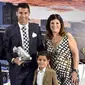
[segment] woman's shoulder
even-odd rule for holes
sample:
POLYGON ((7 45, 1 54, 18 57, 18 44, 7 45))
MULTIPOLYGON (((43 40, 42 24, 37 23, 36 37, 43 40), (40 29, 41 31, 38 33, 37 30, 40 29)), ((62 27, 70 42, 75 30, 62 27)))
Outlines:
POLYGON ((67 33, 69 44, 74 42, 75 40, 74 36, 70 33, 67 33))
POLYGON ((66 35, 67 35, 68 39, 72 39, 73 37, 73 35, 72 34, 68 32, 66 35))

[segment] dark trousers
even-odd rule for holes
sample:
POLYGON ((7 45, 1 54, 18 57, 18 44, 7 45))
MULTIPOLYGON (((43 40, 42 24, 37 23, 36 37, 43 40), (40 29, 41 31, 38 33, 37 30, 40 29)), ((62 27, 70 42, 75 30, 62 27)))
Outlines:
POLYGON ((32 85, 33 81, 34 71, 35 69, 33 67, 27 66, 20 66, 16 65, 14 69, 13 70, 13 71, 10 71, 10 73, 11 85, 32 85), (14 70, 16 72, 13 74, 14 70))

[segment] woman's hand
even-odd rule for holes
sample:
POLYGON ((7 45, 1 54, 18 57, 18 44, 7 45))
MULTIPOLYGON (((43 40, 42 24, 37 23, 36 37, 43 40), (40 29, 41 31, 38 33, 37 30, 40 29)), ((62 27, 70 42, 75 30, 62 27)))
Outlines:
POLYGON ((78 76, 77 72, 73 71, 72 74, 72 81, 74 84, 75 85, 79 85, 78 76))

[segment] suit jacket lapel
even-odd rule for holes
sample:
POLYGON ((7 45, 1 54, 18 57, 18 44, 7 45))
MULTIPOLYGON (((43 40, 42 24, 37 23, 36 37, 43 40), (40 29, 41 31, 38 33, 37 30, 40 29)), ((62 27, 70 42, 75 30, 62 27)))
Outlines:
POLYGON ((28 33, 29 39, 29 53, 31 49, 30 48, 31 36, 32 32, 31 34, 31 25, 30 22, 28 27, 29 27, 28 33))
POLYGON ((19 41, 21 47, 22 45, 22 41, 20 31, 20 27, 19 29, 18 23, 16 27, 15 33, 17 33, 18 38, 20 42, 19 41))
POLYGON ((29 23, 29 28, 28 32, 29 36, 28 34, 29 38, 29 40, 33 37, 31 36, 32 34, 31 23, 29 23))
POLYGON ((43 78, 43 85, 44 85, 46 79, 47 73, 47 67, 43 78))
POLYGON ((33 30, 32 25, 33 24, 29 23, 29 31, 28 29, 29 37, 29 53, 30 53, 32 49, 31 45, 32 47, 31 43, 32 45, 32 36, 33 30))
POLYGON ((37 69, 35 72, 34 78, 33 85, 37 85, 37 69))
MULTIPOLYGON (((18 41, 17 45, 20 46, 22 46, 22 41, 20 32, 20 28, 19 28, 18 24, 15 24, 13 28, 12 37, 13 37, 13 41, 15 42, 18 41), (16 41, 14 41, 14 40, 15 40, 16 41)), ((15 45, 16 43, 12 43, 15 45)))

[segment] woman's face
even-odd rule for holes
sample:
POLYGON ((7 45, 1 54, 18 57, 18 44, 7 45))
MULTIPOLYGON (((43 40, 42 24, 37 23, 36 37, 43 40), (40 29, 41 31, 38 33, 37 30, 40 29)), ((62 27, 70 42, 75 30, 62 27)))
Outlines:
POLYGON ((60 21, 57 19, 53 19, 55 20, 51 20, 50 24, 50 28, 53 34, 59 34, 61 26, 60 21))

